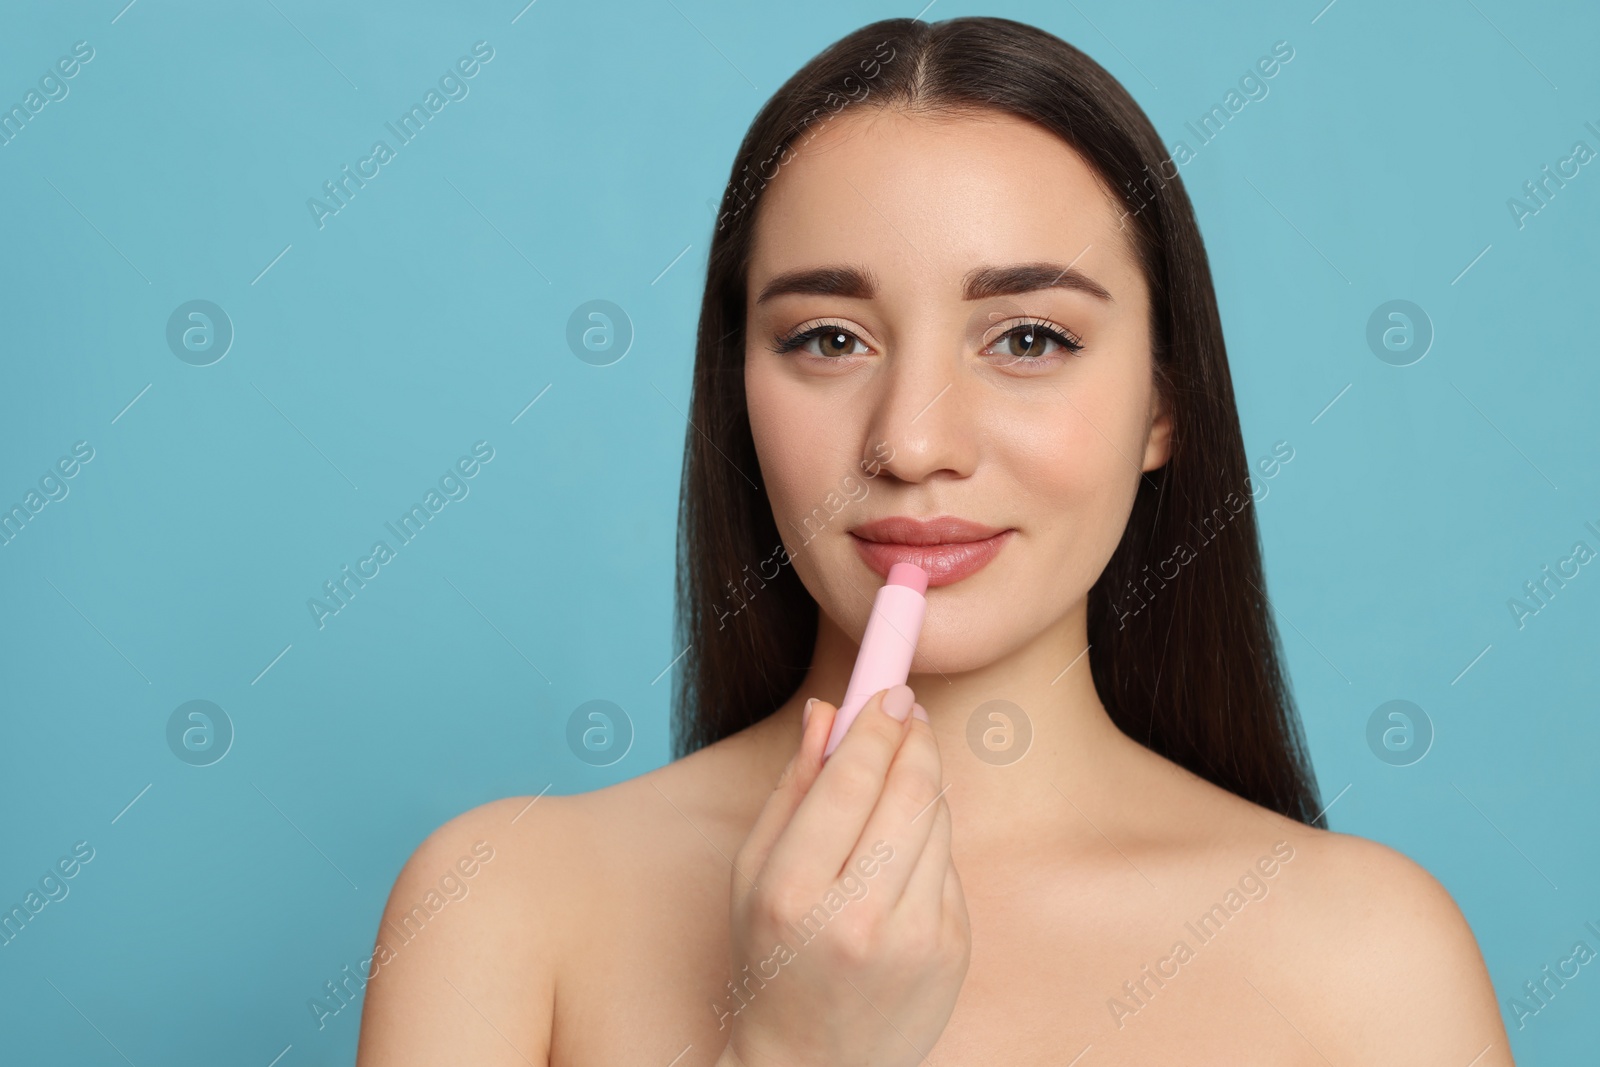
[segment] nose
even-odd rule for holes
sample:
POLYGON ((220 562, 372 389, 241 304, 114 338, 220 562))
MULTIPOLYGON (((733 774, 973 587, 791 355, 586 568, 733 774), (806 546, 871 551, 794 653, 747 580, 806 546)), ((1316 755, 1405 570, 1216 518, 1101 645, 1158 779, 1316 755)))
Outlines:
MULTIPOLYGON (((976 461, 978 432, 972 418, 973 398, 957 351, 947 359, 915 355, 891 356, 872 388, 878 389, 864 447, 863 466, 868 473, 886 473, 913 485, 939 476, 970 477, 976 461)), ((909 351, 923 353, 937 351, 931 341, 909 351)))

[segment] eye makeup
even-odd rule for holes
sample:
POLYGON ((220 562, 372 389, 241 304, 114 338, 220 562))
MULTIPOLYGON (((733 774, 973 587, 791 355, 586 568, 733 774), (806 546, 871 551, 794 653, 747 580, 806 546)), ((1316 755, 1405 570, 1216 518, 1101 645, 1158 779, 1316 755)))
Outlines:
MULTIPOLYGON (((1084 343, 1070 332, 1046 319, 1028 316, 1021 322, 1005 328, 985 345, 985 350, 1012 337, 1024 338, 1025 353, 1014 352, 992 353, 1007 356, 1014 362, 1045 364, 1059 361, 1052 358, 1056 354, 1077 355, 1084 347, 1084 343), (1049 341, 1057 346, 1058 353, 1031 355, 1025 352, 1044 348, 1049 341)), ((775 335, 772 339, 771 350, 778 355, 785 355, 800 349, 817 339, 832 343, 843 337, 865 346, 856 333, 844 324, 829 320, 811 320, 792 331, 775 335)), ((849 352, 827 355, 808 351, 804 354, 825 361, 837 360, 863 353, 849 352)))

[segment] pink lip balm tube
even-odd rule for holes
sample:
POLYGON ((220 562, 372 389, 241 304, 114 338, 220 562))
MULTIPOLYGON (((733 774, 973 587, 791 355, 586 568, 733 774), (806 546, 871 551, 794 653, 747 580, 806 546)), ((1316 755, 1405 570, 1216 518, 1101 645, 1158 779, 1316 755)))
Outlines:
POLYGON ((877 692, 906 682, 926 610, 927 573, 915 564, 903 562, 891 565, 885 584, 877 592, 843 702, 839 705, 823 755, 830 756, 867 701, 877 692))

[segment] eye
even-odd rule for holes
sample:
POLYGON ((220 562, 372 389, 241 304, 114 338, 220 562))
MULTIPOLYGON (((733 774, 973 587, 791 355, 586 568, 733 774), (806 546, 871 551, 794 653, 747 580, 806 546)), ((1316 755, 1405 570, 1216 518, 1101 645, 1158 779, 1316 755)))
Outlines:
POLYGON ((1083 343, 1068 333, 1042 320, 1028 320, 1008 329, 998 337, 991 347, 1005 343, 1003 350, 992 354, 1004 356, 1014 363, 1049 363, 1053 361, 1051 357, 1064 353, 1076 354, 1083 349, 1083 343), (1047 350, 1051 341, 1058 347, 1054 353, 1047 350))
POLYGON ((863 353, 851 350, 852 344, 861 344, 864 352, 866 346, 852 331, 839 324, 825 322, 814 325, 803 326, 793 333, 774 337, 773 350, 780 355, 802 348, 809 354, 825 360, 830 360, 863 353), (817 341, 819 346, 815 350, 810 347, 811 341, 817 341))

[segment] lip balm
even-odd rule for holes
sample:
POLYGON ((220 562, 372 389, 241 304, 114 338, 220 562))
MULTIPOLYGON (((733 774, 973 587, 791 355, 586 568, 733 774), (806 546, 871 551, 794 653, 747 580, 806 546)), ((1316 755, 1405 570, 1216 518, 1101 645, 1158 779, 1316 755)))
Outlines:
POLYGON ((843 702, 839 706, 823 755, 830 756, 867 701, 877 692, 906 682, 926 609, 927 572, 915 564, 902 562, 891 565, 885 584, 877 592, 843 702))

